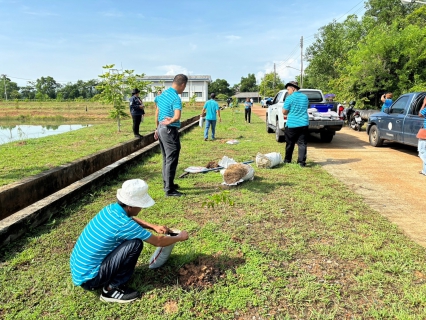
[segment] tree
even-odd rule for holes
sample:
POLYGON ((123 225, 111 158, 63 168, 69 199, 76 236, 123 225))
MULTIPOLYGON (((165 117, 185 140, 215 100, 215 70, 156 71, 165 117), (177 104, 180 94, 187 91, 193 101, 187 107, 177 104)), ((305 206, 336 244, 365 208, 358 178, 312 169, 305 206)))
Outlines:
POLYGON ((272 73, 265 74, 265 75, 261 82, 259 86, 259 93, 264 97, 274 97, 276 93, 280 90, 284 89, 285 84, 280 79, 276 73, 274 76, 274 72, 270 72, 272 73))
POLYGON ((232 91, 228 82, 224 79, 216 79, 215 81, 211 82, 208 86, 208 92, 209 94, 213 93, 220 94, 224 94, 228 96, 230 96, 232 95, 232 91))
POLYGON ((35 97, 36 92, 34 87, 32 83, 33 82, 29 82, 28 81, 27 86, 23 87, 20 88, 20 93, 22 98, 27 99, 34 99, 35 97))
POLYGON ((61 88, 61 85, 55 81, 52 77, 48 76, 46 77, 40 77, 42 78, 36 80, 34 87, 35 87, 37 92, 43 94, 43 96, 46 96, 51 99, 55 99, 56 97, 56 93, 57 89, 61 88))
POLYGON ((0 80, 0 98, 2 99, 6 99, 6 93, 8 99, 14 99, 19 98, 19 89, 20 89, 17 83, 11 81, 9 78, 5 77, 1 77, 0 80))
POLYGON ((239 87, 240 92, 256 92, 258 91, 258 87, 256 84, 256 79, 255 74, 251 74, 249 73, 247 77, 242 77, 240 83, 240 89, 239 87))
POLYGON ((147 94, 152 90, 150 86, 151 82, 140 80, 146 75, 142 74, 133 74, 135 70, 125 70, 121 73, 115 71, 114 64, 103 66, 105 73, 99 76, 101 79, 100 83, 95 88, 100 91, 95 97, 99 101, 104 104, 108 104, 113 106, 113 110, 110 111, 110 118, 117 120, 118 132, 120 132, 120 119, 130 116, 124 111, 126 107, 124 102, 126 97, 130 96, 132 88, 139 88, 141 97, 147 94))

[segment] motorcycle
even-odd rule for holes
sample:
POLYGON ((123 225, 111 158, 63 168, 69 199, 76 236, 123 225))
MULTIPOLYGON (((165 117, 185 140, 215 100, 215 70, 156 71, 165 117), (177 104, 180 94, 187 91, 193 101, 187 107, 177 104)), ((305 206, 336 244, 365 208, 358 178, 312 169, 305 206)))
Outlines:
POLYGON ((365 123, 364 119, 362 119, 360 112, 360 111, 354 109, 356 102, 354 101, 349 102, 349 107, 344 110, 343 119, 346 120, 348 126, 352 128, 353 130, 357 131, 361 131, 361 129, 364 123, 365 123))
POLYGON ((364 120, 361 118, 360 111, 356 110, 351 117, 349 121, 349 125, 353 130, 357 131, 361 131, 361 129, 364 123, 364 120))

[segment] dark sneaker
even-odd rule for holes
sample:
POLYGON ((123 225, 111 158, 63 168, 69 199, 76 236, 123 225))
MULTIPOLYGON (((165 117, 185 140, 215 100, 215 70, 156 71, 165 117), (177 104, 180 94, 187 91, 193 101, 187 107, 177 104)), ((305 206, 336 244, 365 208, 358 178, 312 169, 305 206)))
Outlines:
POLYGON ((143 138, 143 136, 141 135, 136 135, 133 137, 138 138, 143 138))
POLYGON ((180 192, 176 190, 174 190, 166 192, 166 196, 169 197, 177 197, 184 196, 185 194, 180 192))
POLYGON ((208 141, 208 138, 204 138, 204 141, 208 141))
POLYGON ((100 298, 101 301, 107 302, 128 303, 133 301, 139 298, 139 292, 133 289, 129 288, 122 289, 118 288, 114 288, 110 290, 109 291, 104 288, 103 287, 102 292, 100 298))

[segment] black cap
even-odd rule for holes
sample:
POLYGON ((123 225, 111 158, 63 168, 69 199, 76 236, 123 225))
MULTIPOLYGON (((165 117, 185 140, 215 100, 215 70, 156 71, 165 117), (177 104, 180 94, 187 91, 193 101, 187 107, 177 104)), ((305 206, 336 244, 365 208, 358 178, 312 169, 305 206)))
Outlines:
POLYGON ((298 82, 294 81, 292 81, 288 82, 285 86, 286 89, 288 86, 291 86, 297 89, 298 90, 301 88, 298 86, 298 82))

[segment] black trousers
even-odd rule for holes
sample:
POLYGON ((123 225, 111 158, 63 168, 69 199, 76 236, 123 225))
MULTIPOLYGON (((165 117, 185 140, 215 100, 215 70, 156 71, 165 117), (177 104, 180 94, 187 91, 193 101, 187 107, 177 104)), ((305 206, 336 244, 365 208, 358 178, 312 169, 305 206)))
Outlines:
POLYGON ((103 261, 100 267, 98 275, 94 278, 82 284, 81 287, 87 290, 94 290, 101 287, 109 285, 114 288, 116 288, 128 282, 134 271, 138 258, 140 255, 143 248, 143 241, 139 239, 135 239, 131 240, 125 241, 110 253, 103 261))
POLYGON ((246 120, 249 124, 251 121, 251 108, 247 108, 249 109, 245 109, 245 122, 246 120))
POLYGON ((178 128, 169 126, 159 125, 158 130, 159 142, 163 158, 162 169, 163 180, 164 186, 165 191, 174 191, 174 180, 179 159, 179 156, 181 148, 179 133, 178 128))
POLYGON ((134 135, 136 136, 139 135, 139 131, 140 125, 142 119, 142 115, 132 115, 133 125, 132 127, 134 135))
POLYGON ((306 165, 307 149, 307 141, 309 133, 308 126, 303 126, 305 127, 287 128, 285 130, 286 152, 285 155, 285 162, 290 163, 292 159, 292 156, 294 149, 296 142, 298 146, 298 158, 297 163, 304 165, 306 165))

